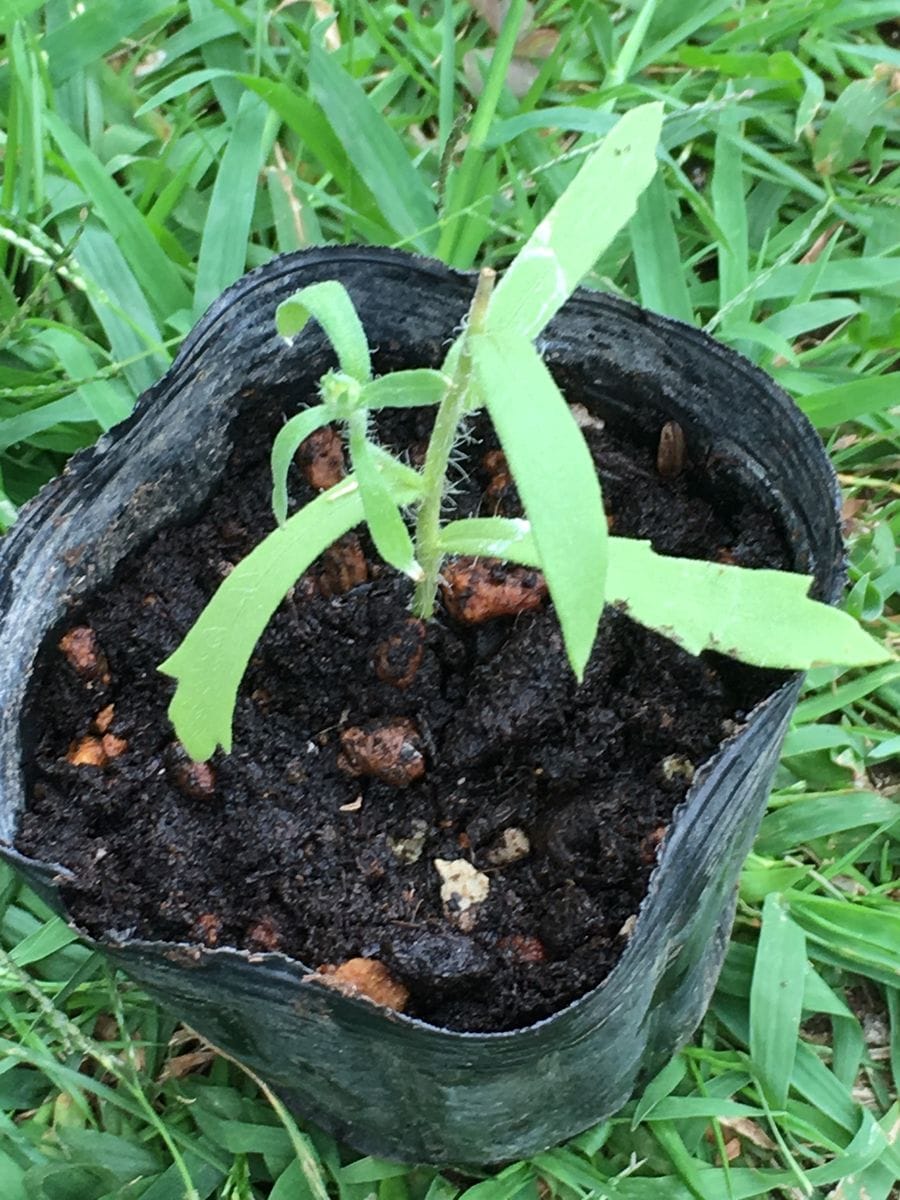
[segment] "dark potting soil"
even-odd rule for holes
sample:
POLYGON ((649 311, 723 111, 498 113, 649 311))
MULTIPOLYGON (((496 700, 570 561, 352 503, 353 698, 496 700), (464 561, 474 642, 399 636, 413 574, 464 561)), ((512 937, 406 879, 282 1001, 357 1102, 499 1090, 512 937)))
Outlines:
MULTIPOLYGON (((238 699, 233 753, 200 768, 184 760, 165 714, 174 685, 156 667, 175 649, 225 574, 272 527, 268 449, 282 414, 274 413, 266 428, 256 421, 205 511, 187 527, 166 529, 122 564, 113 586, 70 617, 44 647, 30 696, 31 800, 16 843, 22 852, 69 867, 76 879, 62 890, 76 920, 95 936, 173 940, 287 953, 312 968, 360 957, 379 959, 410 992, 406 1012, 441 1026, 474 1030, 517 1029, 545 1017, 599 983, 620 958, 673 811, 685 795, 691 773, 782 678, 709 653, 697 658, 608 609, 583 685, 576 687, 550 607, 468 626, 442 611, 427 629, 420 664, 405 689, 383 678, 408 666, 408 585, 354 537, 314 565, 280 609, 257 647, 238 699), (405 787, 349 773, 341 734, 406 718, 426 771, 405 787), (442 902, 436 860, 470 863, 489 880, 487 898, 465 911, 442 902), (87 628, 88 667, 76 670, 57 644, 72 627, 87 628)), ((614 533, 652 539, 656 550, 751 565, 789 565, 777 522, 704 464, 688 462, 670 478, 658 472, 656 446, 637 444, 607 428, 586 431, 603 483, 614 533)), ((455 501, 460 513, 516 512, 516 497, 499 472, 489 429, 472 426, 455 501)), ((381 440, 421 452, 429 417, 409 414, 380 421, 381 440)), ((314 493, 294 467, 290 494, 299 505, 314 493)))

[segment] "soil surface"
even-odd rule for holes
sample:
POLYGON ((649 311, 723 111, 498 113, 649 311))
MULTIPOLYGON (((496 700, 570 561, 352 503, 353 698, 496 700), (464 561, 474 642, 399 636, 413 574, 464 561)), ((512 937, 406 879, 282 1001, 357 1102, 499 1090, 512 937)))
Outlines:
MULTIPOLYGON (((395 1006, 437 1025, 470 1030, 512 1030, 546 1016, 598 984, 620 957, 673 810, 684 797, 692 771, 782 677, 708 654, 696 659, 609 609, 582 687, 575 684, 548 601, 516 616, 464 624, 459 603, 448 604, 422 635, 408 618, 409 587, 353 534, 314 566, 280 609, 257 648, 239 696, 233 753, 200 766, 185 759, 165 714, 174 684, 155 669, 177 646, 227 571, 272 527, 267 451, 282 414, 262 426, 257 412, 250 436, 203 514, 189 526, 165 530, 122 565, 113 587, 76 613, 47 640, 31 692, 31 801, 16 843, 24 853, 67 866, 77 878, 63 893, 77 921, 94 935, 171 940, 285 952, 314 969, 373 958, 395 1006)), ((607 427, 585 430, 603 480, 610 523, 616 534, 652 538, 656 550, 751 565, 789 564, 776 521, 684 454, 668 429, 661 458, 655 445, 634 444, 607 427)), ((516 513, 518 501, 488 428, 476 422, 467 433, 455 502, 460 514, 516 513)), ((429 417, 405 413, 380 423, 381 439, 421 459, 429 417)), ((291 495, 296 506, 311 498, 315 464, 292 468, 291 495)), ((488 582, 505 586, 505 574, 488 564, 488 582)), ((358 963, 336 974, 356 980, 358 963)))

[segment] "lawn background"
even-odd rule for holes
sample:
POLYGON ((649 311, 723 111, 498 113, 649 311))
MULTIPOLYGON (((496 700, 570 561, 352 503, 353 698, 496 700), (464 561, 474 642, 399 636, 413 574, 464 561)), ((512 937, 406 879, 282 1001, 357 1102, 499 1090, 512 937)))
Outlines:
MULTIPOLYGON (((378 242, 440 256, 456 266, 504 265, 619 113, 652 98, 666 102, 661 168, 628 229, 614 241, 588 282, 705 328, 754 359, 795 396, 827 441, 844 490, 853 611, 897 646, 900 429, 900 32, 896 0, 730 0, 538 3, 536 14, 516 0, 501 33, 497 4, 227 0, 5 0, 0 11, 0 529, 73 452, 119 421, 169 364, 184 334, 224 286, 276 253, 319 243, 378 242)), ((4 1200, 204 1197, 315 1200, 541 1200, 599 1195, 637 1200, 725 1200, 766 1195, 888 1200, 900 1179, 900 913, 897 901, 900 663, 862 672, 813 671, 789 735, 767 818, 742 876, 738 921, 713 1005, 693 1043, 623 1112, 562 1148, 481 1176, 363 1159, 289 1118, 240 1067, 213 1054, 78 941, 5 867, 0 867, 0 1195, 4 1200)))

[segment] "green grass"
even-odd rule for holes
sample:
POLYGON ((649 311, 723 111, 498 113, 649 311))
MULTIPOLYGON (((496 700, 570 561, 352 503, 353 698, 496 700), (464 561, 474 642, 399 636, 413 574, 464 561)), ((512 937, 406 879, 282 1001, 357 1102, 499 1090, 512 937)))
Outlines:
MULTIPOLYGON (((895 0, 646 1, 547 0, 536 7, 548 57, 513 61, 519 96, 504 86, 514 38, 498 40, 470 4, 344 2, 329 33, 315 27, 317 5, 221 0, 90 0, 74 18, 67 0, 7 0, 0 13, 0 152, 0 529, 74 451, 117 422, 166 366, 195 318, 227 283, 273 254, 320 242, 379 242, 441 255, 456 265, 505 262, 500 248, 519 245, 617 114, 644 100, 665 100, 664 164, 632 223, 600 260, 590 282, 702 326, 750 356, 791 391, 822 431, 845 489, 851 582, 848 604, 876 634, 897 640, 900 430, 900 178, 897 29, 895 0), (364 146, 348 156, 341 144, 349 129, 366 131, 364 146)), ((114 976, 4 868, 0 876, 0 1195, 6 1200, 98 1200, 102 1197, 361 1200, 569 1200, 592 1195, 644 1200, 729 1200, 755 1196, 888 1200, 900 1179, 900 915, 898 896, 900 665, 860 672, 813 671, 789 736, 768 814, 742 879, 738 921, 716 997, 695 1042, 620 1114, 566 1146, 479 1178, 357 1158, 314 1129, 299 1129, 236 1064, 212 1056, 125 980, 114 976)))

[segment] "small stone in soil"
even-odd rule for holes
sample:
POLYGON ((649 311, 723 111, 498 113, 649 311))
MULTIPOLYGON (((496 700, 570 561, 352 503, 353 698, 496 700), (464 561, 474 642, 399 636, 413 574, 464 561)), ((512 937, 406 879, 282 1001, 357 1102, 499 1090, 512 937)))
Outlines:
POLYGON ((524 567, 511 567, 496 560, 458 558, 444 567, 442 579, 442 588, 445 606, 452 617, 464 623, 477 624, 499 617, 512 617, 541 607, 548 594, 546 582, 540 572, 524 567))
POLYGON ((95 717, 92 723, 94 730, 101 734, 105 734, 109 729, 114 716, 114 704, 109 704, 102 709, 95 717))
POLYGON ((342 594, 367 581, 368 577, 368 567, 362 547, 358 537, 352 533, 346 535, 333 544, 321 557, 322 567, 318 581, 319 589, 323 596, 330 597, 342 594))
POLYGON ((451 860, 435 859, 434 865, 443 882, 440 891, 441 900, 447 905, 452 905, 455 913, 464 913, 473 906, 480 904, 487 898, 490 887, 490 881, 487 875, 477 870, 471 863, 464 859, 451 860))
POLYGON ((462 990, 468 985, 481 981, 491 973, 491 960, 489 955, 469 937, 453 932, 436 932, 419 929, 400 929, 382 942, 381 951, 395 973, 412 988, 427 988, 431 991, 444 995, 462 990))
POLYGON ((212 948, 217 945, 221 931, 222 925, 220 918, 212 913, 204 913, 197 918, 192 929, 192 935, 195 940, 200 941, 212 948))
POLYGON ((379 680, 401 690, 408 688, 415 678, 423 660, 426 629, 423 621, 411 617, 403 623, 401 628, 379 644, 374 655, 375 672, 379 680))
POLYGON ((667 825, 660 825, 645 836, 642 840, 639 847, 639 857, 645 865, 652 866, 656 861, 661 846, 667 831, 667 825))
POLYGON ((110 680, 107 659, 99 645, 95 631, 88 626, 78 626, 68 631, 61 639, 58 645, 70 665, 83 680, 90 683, 99 682, 105 686, 110 680))
POLYGON ((521 860, 529 855, 531 847, 527 834, 521 829, 514 827, 510 827, 503 830, 499 837, 486 854, 487 861, 493 866, 498 867, 506 866, 521 860))
POLYGON ((71 744, 66 755, 67 762, 74 766, 81 766, 102 767, 106 765, 107 757, 101 740, 97 738, 88 736, 71 744))
POLYGON ((170 748, 167 769, 168 778, 183 795, 191 799, 200 800, 209 800, 215 795, 216 779, 215 769, 207 762, 193 762, 178 744, 170 748))
POLYGON ((425 763, 418 732, 414 724, 405 717, 372 725, 365 728, 351 727, 340 733, 341 749, 337 761, 338 768, 352 776, 370 776, 399 788, 407 787, 425 774, 425 763))
POLYGON ((376 959, 358 957, 346 961, 336 966, 325 964, 318 969, 318 974, 312 977, 348 995, 364 997, 379 1006, 402 1012, 408 1003, 409 992, 403 983, 394 978, 384 963, 376 959))
POLYGON ((323 491, 337 484, 345 477, 346 471, 342 442, 340 436, 333 426, 329 425, 316 431, 304 440, 297 452, 296 459, 302 473, 310 485, 317 490, 323 491))
POLYGON ((695 765, 684 755, 668 755, 661 763, 661 769, 663 776, 668 783, 680 780, 692 781, 695 771, 695 765))
POLYGON ((107 759, 113 759, 124 753, 127 749, 128 744, 127 740, 108 733, 102 737, 101 744, 107 759))
POLYGON ((271 952, 277 951, 280 947, 281 939, 276 923, 271 916, 265 915, 248 928, 245 936, 248 947, 255 950, 271 952))
POLYGON ((395 857, 401 862, 408 864, 413 864, 421 858, 428 833, 428 824, 420 818, 413 818, 411 824, 411 832, 409 836, 400 838, 388 837, 388 843, 395 857))
POLYGON ((498 948, 514 961, 525 963, 537 963, 545 961, 546 955, 544 946, 540 939, 532 936, 514 934, 501 939, 498 944, 498 948))

